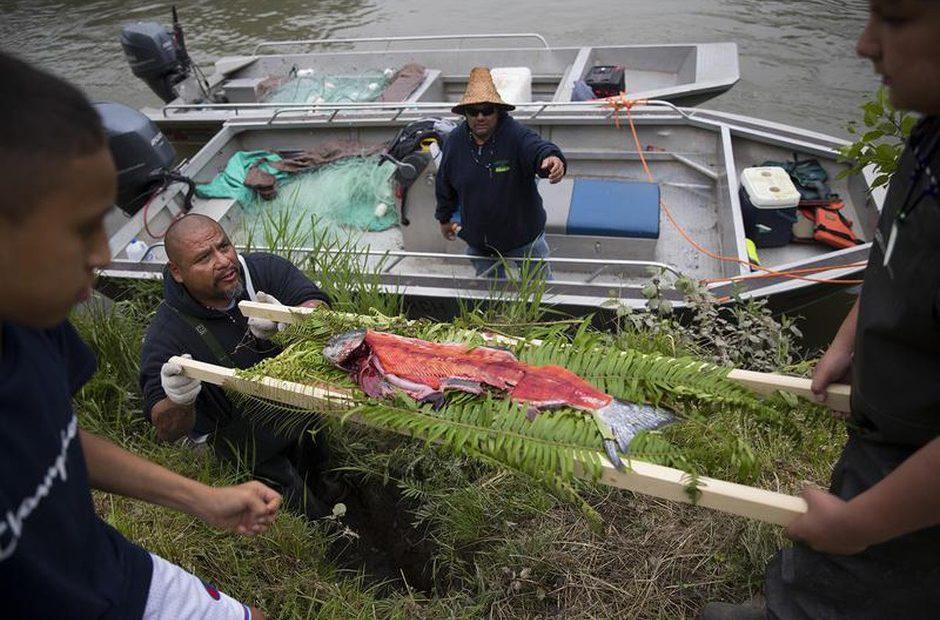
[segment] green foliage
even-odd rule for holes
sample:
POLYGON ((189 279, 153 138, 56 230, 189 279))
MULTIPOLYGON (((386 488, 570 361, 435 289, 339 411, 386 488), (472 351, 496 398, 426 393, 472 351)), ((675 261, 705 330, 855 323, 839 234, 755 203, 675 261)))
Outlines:
POLYGON ((499 256, 498 263, 507 276, 503 279, 492 279, 486 299, 480 300, 458 298, 459 315, 467 324, 490 325, 510 324, 523 327, 532 325, 551 317, 558 318, 558 313, 542 304, 547 284, 542 274, 542 267, 538 261, 522 261, 516 270, 514 260, 499 256))
POLYGON ((289 209, 261 211, 245 234, 246 251, 261 249, 281 256, 303 269, 331 299, 333 310, 367 314, 374 311, 395 315, 401 312, 403 301, 401 296, 387 290, 382 285, 380 274, 388 261, 388 254, 374 255, 354 237, 341 237, 330 227, 324 225, 314 216, 298 222, 289 209))
POLYGON ((113 302, 96 294, 92 300, 73 311, 71 319, 82 338, 97 354, 98 370, 76 395, 75 406, 81 417, 83 428, 97 432, 117 432, 123 436, 144 428, 147 423, 140 414, 141 400, 137 388, 140 351, 144 332, 152 315, 151 304, 132 301, 113 302))
POLYGON ((305 270, 331 298, 333 309, 349 312, 364 314, 375 312, 392 315, 401 314, 404 298, 382 286, 380 275, 389 261, 388 254, 371 255, 368 247, 363 247, 354 239, 341 240, 331 232, 319 229, 314 223, 310 228, 312 247, 305 264, 305 270))
POLYGON ((796 355, 794 340, 801 335, 793 319, 785 316, 775 318, 767 306, 767 300, 733 298, 731 303, 722 303, 702 285, 686 276, 677 276, 659 269, 651 269, 651 281, 643 290, 648 300, 645 311, 635 311, 618 305, 619 325, 618 338, 621 346, 647 348, 672 356, 685 353, 721 366, 729 366, 765 372, 792 365, 796 355), (673 311, 673 305, 666 296, 671 290, 683 294, 685 305, 681 313, 673 311))
MULTIPOLYGON (((426 529, 426 540, 433 543, 434 591, 383 587, 356 571, 340 569, 324 556, 327 548, 351 535, 332 521, 312 523, 283 510, 269 532, 251 539, 214 530, 187 515, 104 493, 94 496, 99 513, 127 536, 274 617, 289 620, 398 618, 412 620, 491 618, 693 617, 707 600, 744 600, 759 588, 764 564, 781 543, 779 529, 701 509, 687 508, 575 479, 570 485, 608 524, 604 538, 593 535, 567 495, 559 502, 528 475, 513 473, 484 455, 472 456, 360 425, 331 423, 324 428, 338 467, 396 485, 414 509, 410 518, 426 529)), ((739 464, 754 464, 758 486, 794 493, 803 479, 823 481, 839 451, 841 432, 824 411, 807 403, 772 402, 769 408, 738 407, 732 394, 689 381, 695 366, 680 367, 664 387, 641 372, 635 388, 628 382, 622 390, 660 394, 664 405, 676 399, 685 421, 635 439, 635 453, 678 453, 689 459, 688 465, 716 477, 737 479, 739 464), (690 389, 688 394, 674 394, 671 385, 690 389)), ((99 372, 75 399, 80 424, 147 458, 208 484, 228 484, 246 479, 247 471, 220 466, 210 454, 156 442, 148 423, 141 418, 136 376, 140 339, 159 296, 150 285, 130 294, 128 301, 75 316, 77 326, 99 355, 99 372)), ((605 346, 648 364, 651 373, 657 372, 657 354, 680 355, 691 350, 667 323, 655 322, 647 332, 626 325, 618 335, 598 334, 580 320, 486 324, 480 316, 463 317, 453 324, 409 323, 402 318, 372 314, 364 319, 323 312, 320 324, 302 324, 282 334, 285 344, 306 338, 321 339, 366 322, 378 329, 440 341, 459 339, 464 326, 541 339, 557 347, 560 361, 577 359, 562 345, 567 341, 578 351, 605 346)), ((309 359, 314 375, 333 381, 346 379, 316 351, 309 359)), ((529 361, 542 355, 540 348, 519 346, 516 353, 529 361)), ((598 368, 595 380, 616 382, 598 368)), ((482 336, 470 335, 464 341, 483 345, 482 336)), ((405 401, 387 403, 394 407, 415 407, 405 401)))
POLYGON ((851 123, 848 128, 849 133, 858 136, 855 142, 840 149, 840 160, 851 163, 849 168, 839 173, 838 178, 857 174, 870 165, 874 166, 876 176, 871 185, 872 188, 887 185, 896 168, 905 143, 918 119, 916 115, 895 109, 890 103, 888 89, 882 85, 873 97, 862 105, 864 130, 860 130, 855 123, 851 123))

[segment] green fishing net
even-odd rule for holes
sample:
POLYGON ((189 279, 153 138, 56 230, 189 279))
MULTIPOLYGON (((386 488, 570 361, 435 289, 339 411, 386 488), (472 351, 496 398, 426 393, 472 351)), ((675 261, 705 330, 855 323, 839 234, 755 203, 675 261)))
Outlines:
POLYGON ((316 221, 318 226, 350 228, 363 231, 381 231, 396 226, 398 219, 394 189, 390 178, 395 169, 393 164, 386 162, 379 164, 379 156, 349 157, 330 163, 311 172, 295 173, 278 186, 278 196, 273 200, 265 201, 256 197, 246 205, 246 225, 250 229, 264 220, 277 222, 291 230, 308 230, 311 221, 316 221))
POLYGON ((276 169, 267 162, 278 162, 282 157, 272 152, 260 151, 243 151, 237 152, 229 159, 224 170, 218 174, 209 183, 197 184, 195 191, 196 195, 201 198, 233 198, 244 204, 249 204, 254 198, 254 190, 244 185, 245 178, 251 166, 260 160, 264 160, 259 166, 262 170, 274 176, 278 182, 282 182, 288 178, 288 174, 276 169))
POLYGON ((390 70, 383 71, 371 70, 357 75, 305 75, 295 77, 269 93, 263 98, 266 103, 325 103, 366 102, 377 100, 388 85, 392 74, 390 70))

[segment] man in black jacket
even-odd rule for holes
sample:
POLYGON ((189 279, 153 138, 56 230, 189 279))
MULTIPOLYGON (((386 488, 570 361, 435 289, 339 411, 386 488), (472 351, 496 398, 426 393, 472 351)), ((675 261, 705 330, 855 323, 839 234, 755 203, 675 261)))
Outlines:
MULTIPOLYGON (((467 253, 481 258, 473 261, 478 275, 503 275, 502 265, 497 265, 497 257, 546 259, 550 253, 544 234, 546 215, 536 184, 536 175, 547 177, 550 183, 559 183, 566 171, 566 161, 560 149, 507 115, 515 107, 504 102, 495 87, 489 69, 479 66, 472 70, 462 101, 451 110, 465 117, 465 122, 450 133, 444 143, 442 160, 436 179, 437 206, 435 215, 445 239, 452 240, 458 235, 468 243, 467 253), (454 219, 455 212, 459 212, 459 222, 454 219)), ((551 278, 551 268, 544 262, 539 265, 542 277, 551 278)))
POLYGON ((239 256, 219 224, 204 215, 187 215, 170 226, 165 241, 169 262, 164 271, 164 299, 148 329, 141 353, 140 385, 144 398, 144 415, 154 424, 161 439, 171 441, 187 436, 195 440, 207 439, 219 459, 250 464, 254 477, 266 481, 281 492, 289 506, 314 518, 328 513, 329 507, 323 501, 319 469, 326 457, 321 438, 314 439, 306 432, 284 437, 247 416, 241 403, 233 403, 221 388, 184 376, 179 365, 167 362, 173 355, 189 355, 198 360, 229 367, 246 368, 281 351, 270 339, 280 326, 272 321, 243 317, 236 304, 247 299, 268 303, 315 307, 329 302, 328 297, 289 262, 277 256, 260 253, 239 256))

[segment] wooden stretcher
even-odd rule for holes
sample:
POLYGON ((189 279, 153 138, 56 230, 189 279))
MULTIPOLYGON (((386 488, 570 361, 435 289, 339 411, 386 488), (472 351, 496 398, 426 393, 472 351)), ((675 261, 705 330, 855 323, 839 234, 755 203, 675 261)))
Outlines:
MULTIPOLYGON (((260 380, 249 380, 235 376, 235 370, 182 357, 174 357, 171 361, 180 365, 186 375, 242 393, 328 414, 345 415, 353 401, 350 393, 331 387, 302 384, 267 377, 260 380)), ((733 514, 784 526, 806 511, 806 502, 799 497, 706 477, 698 477, 697 482, 698 493, 694 504, 733 514)), ((603 453, 599 453, 602 468, 601 483, 614 487, 678 502, 694 503, 687 491, 690 475, 681 470, 631 459, 627 471, 618 471, 603 453)), ((782 375, 735 370, 728 377, 763 395, 781 390, 811 399, 810 380, 782 375)), ((242 301, 239 308, 247 316, 290 323, 315 310, 242 301)), ((834 385, 829 387, 826 404, 836 411, 848 412, 850 389, 848 385, 834 385)), ((368 420, 351 415, 353 422, 369 425, 368 420)))

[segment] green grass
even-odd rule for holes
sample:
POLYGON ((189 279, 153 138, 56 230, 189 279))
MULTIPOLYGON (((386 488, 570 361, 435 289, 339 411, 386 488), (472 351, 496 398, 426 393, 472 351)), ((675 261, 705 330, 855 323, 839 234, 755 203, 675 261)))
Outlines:
MULTIPOLYGON (((133 540, 280 619, 399 618, 672 618, 693 617, 707 600, 744 600, 760 589, 764 564, 783 541, 779 529, 704 509, 672 503, 578 481, 574 486, 604 520, 604 533, 593 532, 577 507, 558 499, 527 478, 416 440, 332 422, 327 430, 338 464, 356 475, 396 486, 411 509, 409 519, 427 535, 435 585, 430 591, 386 587, 329 561, 327 549, 348 534, 338 521, 309 522, 284 511, 269 531, 255 540, 213 530, 190 517, 139 502, 100 493, 94 495, 102 516, 133 540)), ((246 472, 220 465, 207 453, 159 443, 141 414, 136 371, 141 338, 158 299, 153 286, 134 289, 128 301, 76 315, 76 324, 99 355, 99 372, 75 398, 81 425, 173 470, 211 484, 229 484, 246 479, 246 472)), ((795 493, 802 480, 825 481, 841 445, 844 432, 816 407, 791 406, 789 424, 766 423, 750 413, 729 410, 713 419, 667 429, 664 434, 677 445, 708 444, 709 437, 723 438, 714 445, 734 446, 728 435, 744 438, 757 469, 740 471, 750 461, 732 448, 712 451, 707 470, 728 478, 752 476, 755 486, 795 493)), ((490 326, 506 333, 576 337, 589 331, 581 320, 562 321, 529 301, 504 300, 486 309, 470 308, 449 328, 490 326)), ((676 356, 693 351, 708 356, 709 347, 667 317, 659 317, 652 326, 624 323, 614 339, 624 348, 676 356)), ((326 266, 311 259, 324 285, 346 310, 365 312, 376 307, 395 315, 401 299, 381 295, 375 283, 357 277, 351 264, 326 266)), ((751 324, 765 325, 763 314, 752 308, 751 324)), ((804 373, 807 364, 792 362, 804 373)))

